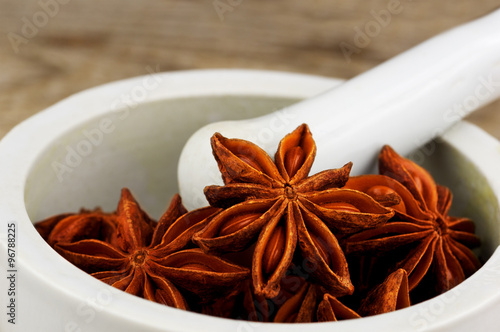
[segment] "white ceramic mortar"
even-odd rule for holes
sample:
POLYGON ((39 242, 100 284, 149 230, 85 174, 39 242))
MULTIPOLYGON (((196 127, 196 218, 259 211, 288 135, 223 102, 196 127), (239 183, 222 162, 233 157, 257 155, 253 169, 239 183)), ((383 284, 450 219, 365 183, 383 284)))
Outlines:
MULTIPOLYGON (((225 70, 209 70, 153 74, 109 84, 79 93, 37 114, 14 128, 0 143, 0 266, 7 271, 8 225, 13 223, 16 231, 15 264, 15 296, 6 296, 9 283, 5 276, 0 276, 3 307, 1 330, 28 331, 279 331, 363 331, 497 331, 496 322, 500 306, 500 252, 495 251, 500 242, 500 215, 499 211, 500 183, 500 143, 478 128, 466 122, 461 122, 425 148, 414 152, 413 157, 424 164, 435 176, 439 183, 450 186, 455 195, 453 214, 472 217, 477 222, 477 233, 483 238, 483 245, 478 254, 488 261, 478 272, 451 291, 428 301, 397 312, 356 320, 308 325, 292 324, 260 324, 216 318, 166 307, 119 291, 91 277, 66 261, 47 245, 31 224, 54 214, 99 206, 109 211, 115 210, 121 187, 129 187, 146 211, 155 217, 160 215, 177 189, 177 161, 185 142, 194 131, 207 123, 221 120, 247 118, 272 112, 298 100, 316 95, 339 84, 339 80, 311 76, 263 71, 225 70), (13 297, 16 302, 16 325, 8 324, 6 303, 13 297)), ((286 126, 287 118, 283 117, 275 123, 286 126)), ((202 197, 197 191, 192 197, 202 197)))

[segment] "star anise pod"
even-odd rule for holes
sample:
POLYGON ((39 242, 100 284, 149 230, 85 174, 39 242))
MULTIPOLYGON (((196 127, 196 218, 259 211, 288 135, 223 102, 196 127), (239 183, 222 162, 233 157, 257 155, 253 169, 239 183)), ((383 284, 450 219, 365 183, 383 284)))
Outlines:
POLYGON ((317 285, 308 282, 304 280, 302 285, 296 293, 295 293, 281 305, 274 318, 273 322, 286 323, 304 323, 317 321, 316 313, 320 299, 323 293, 317 285))
POLYGON ((448 215, 452 199, 452 195, 448 188, 436 184, 431 175, 424 169, 410 160, 399 156, 391 147, 385 146, 379 155, 379 172, 385 176, 369 175, 353 178, 345 186, 369 193, 373 196, 396 195, 402 200, 394 206, 395 216, 386 224, 374 229, 363 231, 350 237, 347 242, 347 253, 369 253, 373 255, 380 253, 407 253, 395 266, 404 269, 408 272, 410 290, 414 289, 425 277, 432 278, 435 285, 437 294, 447 291, 461 282, 480 267, 480 262, 471 249, 479 245, 479 239, 474 233, 474 223, 470 219, 452 217, 448 215))
POLYGON ((398 269, 387 277, 384 281, 369 292, 363 299, 359 308, 355 311, 351 309, 335 297, 329 294, 324 294, 323 299, 318 306, 317 316, 319 321, 333 321, 350 319, 363 317, 386 313, 401 309, 410 306, 408 280, 406 271, 402 269, 398 269))
POLYGON ((408 279, 406 270, 402 269, 398 269, 390 274, 382 283, 369 292, 367 296, 363 300, 359 309, 358 312, 362 317, 371 316, 394 311, 405 308, 410 306, 408 279))
POLYGON ((319 303, 317 311, 317 318, 320 322, 344 320, 358 318, 362 317, 355 311, 345 305, 338 299, 330 294, 327 293, 323 295, 323 300, 319 303))
POLYGON ((53 246, 59 242, 74 242, 83 239, 99 239, 105 241, 109 241, 115 232, 116 226, 115 216, 112 214, 103 213, 101 209, 89 210, 82 209, 79 213, 66 213, 53 216, 46 219, 35 224, 35 227, 39 233, 49 245, 53 246))
POLYGON ((200 297, 202 302, 217 294, 221 295, 235 290, 249 275, 249 270, 205 253, 199 249, 184 249, 190 245, 193 233, 200 230, 218 209, 210 207, 202 208, 184 214, 185 210, 178 195, 174 197, 169 207, 157 224, 143 211, 128 189, 123 189, 116 213, 116 229, 113 236, 106 241, 101 239, 87 238, 69 242, 57 242, 54 247, 64 257, 78 267, 104 282, 132 294, 174 307, 186 309, 187 304, 183 295, 179 289, 185 290, 200 297))
POLYGON ((339 169, 332 169, 308 176, 315 157, 316 146, 308 127, 304 124, 281 140, 274 160, 258 146, 245 140, 226 138, 217 133, 211 139, 212 148, 224 181, 225 186, 209 186, 205 188, 205 194, 210 204, 227 208, 212 219, 204 230, 196 234, 193 239, 206 251, 239 251, 249 246, 257 238, 252 263, 252 279, 256 294, 271 298, 278 294, 281 280, 290 266, 298 243, 302 255, 312 271, 311 276, 331 293, 337 296, 353 293, 353 289, 345 257, 334 233, 349 234, 382 225, 393 215, 393 211, 382 206, 368 195, 355 190, 341 189, 348 179, 351 167, 350 163, 339 169))
POLYGON ((349 308, 335 297, 325 291, 323 287, 311 282, 304 278, 292 275, 288 275, 283 279, 280 294, 271 301, 277 305, 278 309, 273 321, 283 323, 301 323, 338 320, 356 318, 360 317, 355 311, 349 308))

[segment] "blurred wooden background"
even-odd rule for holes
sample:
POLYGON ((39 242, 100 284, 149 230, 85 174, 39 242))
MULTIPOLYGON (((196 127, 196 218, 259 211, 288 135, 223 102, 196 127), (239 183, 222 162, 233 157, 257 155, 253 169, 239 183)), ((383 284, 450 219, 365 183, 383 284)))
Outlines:
MULTIPOLYGON (((0 0, 0 67, 0 137, 4 136, 15 124, 67 96, 90 87, 123 78, 147 74, 146 67, 158 68, 163 71, 203 68, 251 68, 280 70, 346 78, 352 77, 442 31, 485 14, 500 6, 500 0, 401 0, 399 13, 391 16, 390 21, 367 45, 347 59, 340 49, 341 42, 352 44, 357 28, 362 28, 375 17, 373 13, 386 9, 397 0, 150 0, 143 1, 121 0, 0 0)), ((496 102, 468 118, 500 139, 500 102, 496 102)))

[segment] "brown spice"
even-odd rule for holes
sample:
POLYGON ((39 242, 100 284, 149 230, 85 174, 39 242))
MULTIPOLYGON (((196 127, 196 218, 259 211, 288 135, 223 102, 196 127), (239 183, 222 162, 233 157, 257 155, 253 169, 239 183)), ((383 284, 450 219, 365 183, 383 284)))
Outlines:
POLYGON ((123 189, 116 213, 105 213, 98 209, 58 215, 36 224, 39 234, 65 258, 93 276, 117 288, 159 303, 221 317, 268 322, 307 322, 351 319, 393 311, 410 305, 410 290, 425 288, 425 299, 452 288, 478 269, 481 263, 470 249, 479 245, 472 220, 448 216, 452 198, 449 189, 436 184, 428 172, 411 161, 400 156, 387 146, 382 149, 379 159, 380 174, 349 177, 351 162, 338 169, 326 170, 309 177, 317 147, 307 125, 302 125, 281 140, 273 161, 264 151, 251 142, 214 135, 211 140, 214 156, 218 164, 225 185, 205 187, 205 194, 211 206, 187 212, 177 194, 168 208, 157 223, 143 211, 128 189, 123 189), (245 262, 249 252, 252 256, 250 263, 245 262), (429 285, 435 285, 436 290, 428 291, 429 285))
POLYGON ((351 283, 346 259, 334 233, 350 234, 383 224, 393 215, 392 210, 382 206, 369 196, 358 191, 339 188, 347 182, 351 165, 350 163, 339 169, 327 170, 312 176, 308 176, 315 157, 316 146, 307 125, 302 125, 280 141, 274 162, 262 149, 250 142, 237 139, 228 139, 217 133, 212 138, 212 148, 224 181, 225 186, 208 186, 204 191, 211 206, 227 207, 211 220, 204 230, 194 235, 194 241, 207 252, 239 251, 250 245, 257 237, 252 266, 252 279, 256 294, 271 298, 278 294, 281 280, 292 262, 297 244, 303 257, 315 269, 311 276, 322 286, 336 296, 351 294, 354 289, 351 283))
POLYGON ((426 276, 432 279, 436 288, 434 294, 439 294, 452 288, 476 271, 480 266, 480 261, 470 249, 479 245, 479 239, 474 233, 474 224, 470 219, 452 217, 447 214, 451 205, 452 195, 448 188, 436 184, 428 172, 413 162, 400 156, 386 145, 380 154, 379 163, 380 173, 394 179, 389 179, 385 176, 360 176, 347 183, 347 187, 368 192, 371 186, 386 186, 399 196, 402 204, 395 207, 395 216, 387 223, 377 228, 361 232, 350 237, 347 242, 347 253, 369 254, 393 252, 399 250, 407 250, 404 258, 393 264, 394 268, 403 268, 408 272, 410 290, 414 289, 426 276))
MULTIPOLYGON (((109 217, 117 227, 114 236, 101 238, 83 238, 79 236, 72 236, 68 242, 59 241, 54 244, 55 249, 65 258, 94 277, 126 292, 174 307, 186 309, 188 306, 184 297, 179 288, 195 294, 205 301, 215 296, 237 290, 239 284, 247 278, 249 272, 244 268, 225 261, 215 256, 205 254, 199 249, 185 249, 191 242, 192 234, 201 229, 217 209, 210 207, 199 209, 185 214, 179 196, 175 196, 169 208, 157 224, 143 211, 127 189, 123 189, 116 214, 109 217)), ((59 218, 58 225, 66 225, 69 229, 84 232, 84 226, 89 224, 88 220, 105 220, 104 215, 99 219, 92 215, 84 214, 77 217, 73 216, 59 218)), ((55 226, 48 238, 58 237, 60 227, 55 226)), ((54 217, 39 225, 53 224, 54 217)))

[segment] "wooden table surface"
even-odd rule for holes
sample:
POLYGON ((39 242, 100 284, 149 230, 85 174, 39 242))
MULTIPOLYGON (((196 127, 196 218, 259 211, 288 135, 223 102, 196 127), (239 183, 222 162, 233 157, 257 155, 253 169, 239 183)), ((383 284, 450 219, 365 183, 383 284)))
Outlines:
MULTIPOLYGON (((246 68, 279 70, 346 78, 355 76, 442 31, 485 14, 500 6, 500 0, 400 0, 273 0, 150 0, 146 1, 118 0, 0 0, 0 67, 0 137, 4 136, 13 126, 29 116, 74 93, 93 86, 124 78, 146 74, 148 66, 165 71, 204 68, 246 68), (341 45, 353 45, 357 29, 362 29, 395 4, 399 6, 397 13, 378 17, 386 22, 371 39, 348 58, 342 51, 341 45)), ((500 139, 500 102, 495 102, 467 118, 500 139)))

